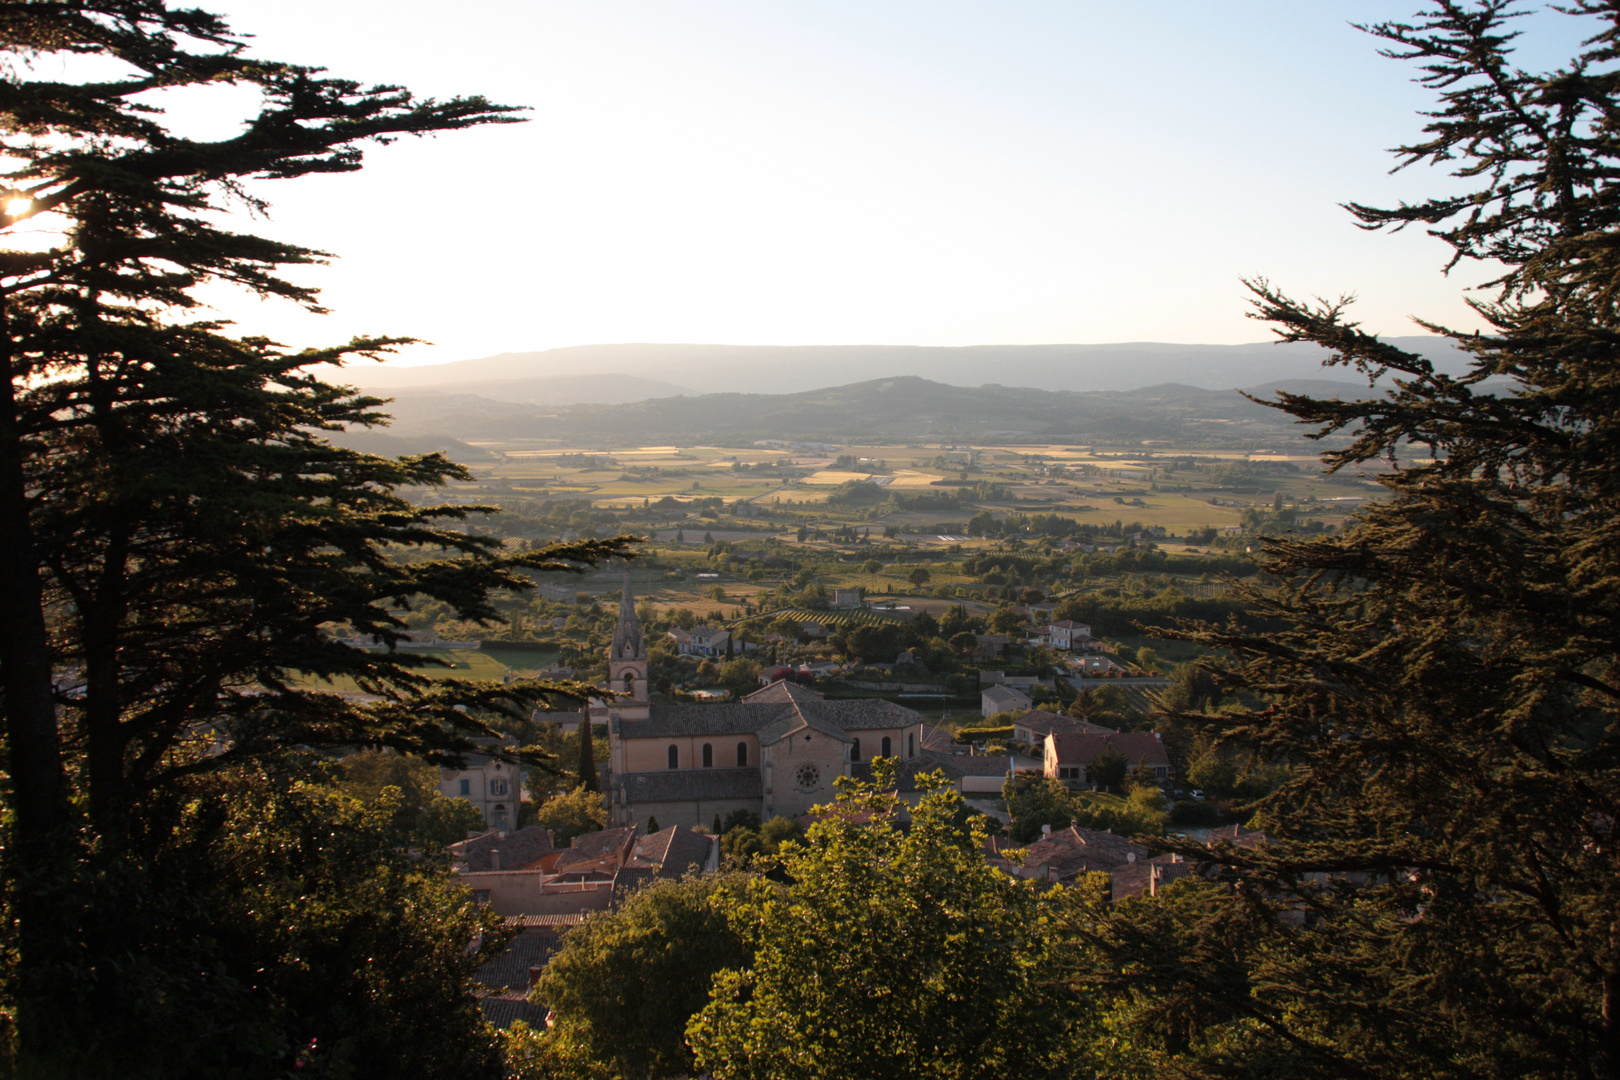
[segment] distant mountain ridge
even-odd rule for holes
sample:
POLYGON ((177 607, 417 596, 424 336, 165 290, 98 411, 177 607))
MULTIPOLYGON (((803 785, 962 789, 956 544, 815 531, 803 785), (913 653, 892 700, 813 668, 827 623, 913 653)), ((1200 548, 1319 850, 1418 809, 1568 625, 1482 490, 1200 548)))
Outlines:
MULTIPOLYGON (((1093 345, 877 346, 752 346, 684 344, 605 344, 513 353, 420 367, 348 369, 343 376, 371 390, 437 389, 507 401, 530 401, 558 405, 620 402, 695 393, 795 393, 869 380, 876 371, 968 387, 992 382, 1043 390, 1122 391, 1173 383, 1217 391, 1290 379, 1325 377, 1319 365, 1328 353, 1314 345, 1261 343, 1222 345, 1141 342, 1093 345)), ((1426 355, 1447 373, 1461 374, 1467 357, 1445 339, 1429 336, 1386 338, 1391 343, 1426 355)))
MULTIPOLYGON (((561 440, 580 447, 607 448, 656 443, 742 445, 764 439, 841 442, 944 441, 1111 442, 1148 440, 1181 445, 1232 446, 1294 440, 1300 431, 1288 416, 1247 399, 1238 392, 1171 383, 1125 391, 1055 391, 997 385, 962 387, 904 375, 794 393, 764 394, 734 392, 648 399, 633 403, 548 406, 433 391, 401 390, 387 409, 397 419, 392 433, 417 439, 456 439, 466 441, 561 440)), ((1351 383, 1298 379, 1255 388, 1261 397, 1280 387, 1321 396, 1359 397, 1363 389, 1351 383)))

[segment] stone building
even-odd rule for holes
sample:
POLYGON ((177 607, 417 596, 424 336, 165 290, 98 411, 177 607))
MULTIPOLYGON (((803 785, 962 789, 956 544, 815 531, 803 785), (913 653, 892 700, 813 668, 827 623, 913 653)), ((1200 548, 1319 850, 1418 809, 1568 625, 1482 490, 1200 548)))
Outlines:
POLYGON ((610 688, 630 695, 608 703, 610 774, 607 792, 611 825, 645 828, 650 818, 661 825, 707 825, 741 808, 762 816, 798 816, 835 798, 834 780, 875 756, 915 759, 923 752, 924 719, 914 711, 882 700, 830 700, 804 687, 780 680, 735 702, 667 705, 649 703, 647 646, 626 581, 609 661, 610 688))

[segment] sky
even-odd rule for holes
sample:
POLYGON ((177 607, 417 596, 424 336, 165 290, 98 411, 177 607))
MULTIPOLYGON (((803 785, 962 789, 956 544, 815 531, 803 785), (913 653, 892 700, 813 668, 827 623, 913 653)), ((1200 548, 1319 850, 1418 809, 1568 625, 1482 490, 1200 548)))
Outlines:
MULTIPOLYGON (((395 362, 438 363, 512 351, 606 342, 946 345, 1147 341, 1226 343, 1266 340, 1267 328, 1248 318, 1242 277, 1264 276, 1294 296, 1357 294, 1355 313, 1370 330, 1415 334, 1411 315, 1474 329, 1465 291, 1490 277, 1485 267, 1463 267, 1445 277, 1446 246, 1418 231, 1395 235, 1357 230, 1340 202, 1391 204, 1450 191, 1454 181, 1428 168, 1391 174, 1389 148, 1418 135, 1430 94, 1351 22, 1410 17, 1415 0, 1166 0, 1146 5, 1103 0, 752 0, 468 0, 456 6, 407 0, 221 0, 208 6, 254 37, 253 53, 442 98, 469 93, 528 108, 527 121, 370 149, 363 172, 263 184, 274 209, 255 228, 336 254, 332 264, 299 275, 322 288, 327 317, 216 290, 206 298, 241 327, 299 347, 382 333, 423 337, 395 362)), ((230 136, 250 101, 225 89, 172 106, 181 130, 230 136)), ((1574 20, 1540 14, 1527 21, 1526 66, 1559 64, 1579 37, 1574 20)))

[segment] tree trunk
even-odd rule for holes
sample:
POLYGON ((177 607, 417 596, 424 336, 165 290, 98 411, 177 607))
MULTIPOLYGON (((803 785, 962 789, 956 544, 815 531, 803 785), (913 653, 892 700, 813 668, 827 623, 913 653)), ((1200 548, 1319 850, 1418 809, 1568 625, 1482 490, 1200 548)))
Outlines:
POLYGON ((0 298, 0 371, 5 377, 4 399, 0 401, 0 698, 4 705, 8 761, 15 815, 6 855, 8 885, 19 946, 18 1025, 19 1045, 24 1061, 45 1048, 42 1044, 53 1011, 47 987, 68 943, 58 918, 50 882, 62 868, 61 852, 71 843, 66 831, 70 818, 53 693, 52 664, 39 562, 31 528, 18 391, 22 377, 15 364, 4 296, 0 298))

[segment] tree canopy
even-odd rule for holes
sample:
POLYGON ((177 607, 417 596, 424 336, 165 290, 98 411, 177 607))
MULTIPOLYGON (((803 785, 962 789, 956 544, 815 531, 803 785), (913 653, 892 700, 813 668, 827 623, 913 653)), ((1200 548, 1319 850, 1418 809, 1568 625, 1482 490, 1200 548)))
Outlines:
MULTIPOLYGON (((252 948, 156 987, 110 976, 125 955, 73 944, 117 941, 130 905, 60 901, 87 866, 206 896, 206 860, 187 864, 195 879, 152 877, 176 843, 224 848, 241 818, 192 818, 212 776, 269 770, 286 791, 316 748, 387 747, 453 763, 500 712, 517 713, 553 687, 426 679, 423 658, 395 652, 408 607, 426 598, 473 622, 493 622, 492 590, 528 588, 527 570, 576 568, 625 548, 610 540, 513 553, 460 525, 476 508, 420 505, 400 488, 430 489, 469 474, 438 454, 387 460, 333 446, 326 432, 383 422, 379 401, 319 380, 310 366, 378 356, 405 339, 373 338, 296 354, 267 339, 235 336, 202 308, 196 290, 220 282, 320 311, 314 289, 288 279, 285 270, 324 261, 324 252, 252 234, 241 223, 265 208, 270 181, 359 169, 367 145, 518 118, 514 109, 474 97, 419 101, 400 86, 366 86, 307 67, 252 58, 243 39, 215 15, 154 0, 85 0, 1 6, 0 155, 5 195, 0 227, 0 695, 5 717, 5 909, 19 949, 5 992, 16 1006, 20 1061, 47 1073, 58 1056, 84 1051, 78 1034, 130 1009, 112 991, 181 1003, 211 975, 252 983, 252 948), (166 125, 167 93, 228 85, 256 90, 259 102, 233 137, 192 139, 166 125), (310 689, 309 679, 350 679, 370 700, 310 689)), ((292 1063, 295 1048, 266 1039, 235 1046, 243 1061, 292 1063)), ((136 1039, 118 1044, 126 1073, 140 1074, 136 1039)), ((195 929, 201 940, 227 941, 227 928, 195 929)))
POLYGON ((1255 802, 1273 843, 1214 853, 1242 882, 1241 890, 1207 894, 1184 910, 1191 924, 1225 920, 1235 950, 1220 959, 1228 1013, 1206 1011, 1179 990, 1212 973, 1189 960, 1161 985, 1160 1011, 1180 1009, 1177 1069, 1184 1075, 1229 1075, 1232 1070, 1305 1075, 1620 1076, 1620 888, 1611 835, 1620 803, 1617 624, 1620 608, 1620 425, 1620 264, 1615 255, 1620 144, 1620 3, 1578 0, 1564 14, 1586 22, 1590 36, 1567 66, 1541 73, 1514 66, 1515 15, 1508 2, 1439 0, 1412 20, 1365 27, 1439 95, 1422 136, 1396 150, 1402 166, 1438 164, 1457 178, 1447 195, 1383 209, 1352 203, 1350 210, 1368 229, 1424 227, 1453 247, 1452 266, 1492 261, 1493 293, 1470 302, 1491 330, 1475 336, 1424 322, 1468 355, 1468 373, 1455 377, 1359 328, 1344 302, 1297 302, 1267 281, 1253 281, 1256 313, 1285 340, 1320 343, 1381 391, 1365 400, 1324 400, 1283 392, 1270 402, 1309 426, 1334 471, 1381 460, 1387 497, 1367 507, 1338 536, 1267 538, 1259 562, 1282 586, 1245 588, 1247 604, 1276 629, 1264 635, 1207 623, 1171 632, 1226 652, 1206 669, 1221 689, 1239 693, 1218 711, 1196 711, 1203 692, 1182 694, 1183 719, 1233 750, 1290 766, 1275 789, 1255 802), (1242 915, 1263 906, 1304 917, 1310 933, 1242 915))

